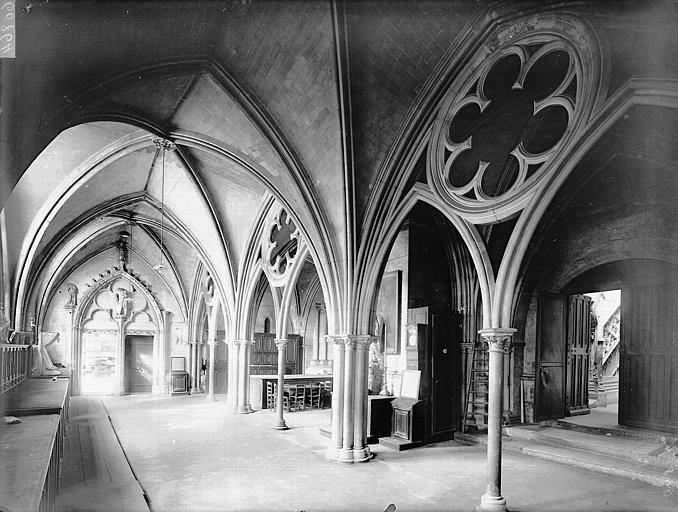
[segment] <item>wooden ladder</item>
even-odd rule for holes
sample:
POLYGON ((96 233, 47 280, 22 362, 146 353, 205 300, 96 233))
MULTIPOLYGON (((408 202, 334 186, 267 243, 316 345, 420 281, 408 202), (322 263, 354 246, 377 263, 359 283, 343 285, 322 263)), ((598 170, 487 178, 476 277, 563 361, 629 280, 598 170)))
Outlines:
POLYGON ((465 408, 465 413, 462 426, 462 433, 465 433, 468 425, 473 424, 477 429, 481 429, 487 426, 489 388, 488 384, 489 368, 489 354, 487 349, 482 342, 475 342, 473 347, 471 359, 471 368, 467 376, 467 392, 465 408))

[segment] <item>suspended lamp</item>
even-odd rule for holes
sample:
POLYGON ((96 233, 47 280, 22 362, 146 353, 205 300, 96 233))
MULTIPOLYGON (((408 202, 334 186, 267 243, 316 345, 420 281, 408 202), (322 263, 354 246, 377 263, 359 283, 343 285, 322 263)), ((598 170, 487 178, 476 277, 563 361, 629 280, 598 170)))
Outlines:
POLYGON ((161 208, 160 231, 160 254, 159 263, 152 268, 157 271, 164 269, 163 258, 164 236, 164 210, 165 208, 164 203, 165 181, 165 154, 167 150, 173 151, 176 149, 176 145, 167 139, 157 137, 153 139, 153 144, 157 147, 159 152, 162 154, 161 165, 161 208))

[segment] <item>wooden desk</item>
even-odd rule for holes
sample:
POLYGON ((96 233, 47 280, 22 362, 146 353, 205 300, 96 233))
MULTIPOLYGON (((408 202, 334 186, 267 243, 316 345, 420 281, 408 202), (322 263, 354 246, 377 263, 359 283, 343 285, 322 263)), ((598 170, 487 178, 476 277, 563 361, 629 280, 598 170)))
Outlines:
MULTIPOLYGON (((251 406, 255 409, 267 409, 266 396, 266 386, 267 382, 277 383, 277 375, 250 375, 250 398, 251 406)), ((305 384, 310 384, 318 382, 331 381, 333 375, 285 375, 284 380, 284 385, 305 384)))

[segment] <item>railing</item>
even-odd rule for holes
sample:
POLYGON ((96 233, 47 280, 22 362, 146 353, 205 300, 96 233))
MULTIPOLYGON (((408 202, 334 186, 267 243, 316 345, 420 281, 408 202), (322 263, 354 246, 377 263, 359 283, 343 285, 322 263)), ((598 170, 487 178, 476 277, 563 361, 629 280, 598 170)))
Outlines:
POLYGON ((0 393, 5 392, 26 379, 28 375, 29 361, 29 345, 0 344, 0 393))

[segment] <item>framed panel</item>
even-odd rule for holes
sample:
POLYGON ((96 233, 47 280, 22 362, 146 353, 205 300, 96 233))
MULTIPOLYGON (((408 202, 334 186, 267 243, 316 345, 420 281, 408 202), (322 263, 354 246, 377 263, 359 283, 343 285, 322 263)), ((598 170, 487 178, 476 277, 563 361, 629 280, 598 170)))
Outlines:
POLYGON ((382 335, 384 342, 384 350, 385 354, 400 354, 400 338, 401 324, 400 320, 402 279, 402 273, 399 269, 395 271, 385 272, 383 275, 378 295, 376 317, 380 327, 380 332, 376 335, 382 335))
POLYGON ((171 357, 171 360, 170 371, 186 371, 185 357, 171 357))

